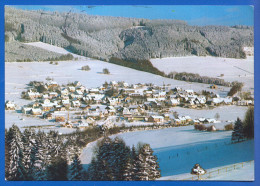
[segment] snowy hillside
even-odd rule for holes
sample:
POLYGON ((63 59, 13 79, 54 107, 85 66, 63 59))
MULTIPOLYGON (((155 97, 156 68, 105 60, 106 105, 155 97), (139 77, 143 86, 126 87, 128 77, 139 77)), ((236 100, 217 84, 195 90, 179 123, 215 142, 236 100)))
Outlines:
POLYGON ((249 90, 254 89, 254 56, 248 56, 247 59, 235 59, 229 58, 209 57, 211 56, 203 57, 191 56, 189 57, 175 57, 156 59, 151 59, 153 66, 166 73, 172 72, 173 71, 178 72, 182 72, 197 73, 202 76, 206 76, 220 78, 226 81, 230 82, 237 81, 246 83, 244 89, 249 90), (222 73, 225 76, 220 77, 222 73))
POLYGON ((71 54, 76 58, 82 59, 86 59, 87 58, 79 55, 77 55, 72 53, 68 51, 63 48, 48 44, 41 42, 34 42, 30 43, 24 43, 31 46, 33 46, 49 51, 55 52, 61 54, 71 54))

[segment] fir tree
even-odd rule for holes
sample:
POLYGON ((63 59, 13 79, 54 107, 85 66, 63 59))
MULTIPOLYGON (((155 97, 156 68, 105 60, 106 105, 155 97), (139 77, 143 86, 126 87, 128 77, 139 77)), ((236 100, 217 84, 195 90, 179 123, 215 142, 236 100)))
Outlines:
POLYGON ((47 166, 47 180, 54 181, 62 181, 67 180, 67 175, 68 169, 67 164, 67 160, 60 157, 55 157, 57 158, 53 158, 50 165, 47 166))
POLYGON ((232 133, 232 139, 231 137, 232 142, 239 142, 239 141, 244 139, 243 128, 243 124, 242 122, 238 117, 235 123, 234 129, 232 133))
POLYGON ((245 136, 249 139, 255 138, 254 137, 254 107, 249 107, 249 109, 247 110, 243 124, 243 131, 245 136))
POLYGON ((14 125, 9 130, 8 140, 7 142, 9 146, 9 156, 10 160, 8 169, 8 173, 7 180, 14 180, 12 181, 19 180, 26 180, 27 178, 26 171, 25 171, 23 158, 24 158, 23 154, 23 150, 22 135, 18 127, 14 125))
POLYGON ((24 153, 24 165, 27 175, 27 179, 29 180, 33 180, 33 167, 36 160, 35 158, 36 152, 37 154, 35 147, 35 131, 33 130, 28 130, 26 129, 23 134, 24 153))
POLYGON ((137 179, 140 180, 155 180, 155 179, 160 177, 160 174, 159 165, 157 161, 157 158, 154 154, 153 156, 153 152, 149 144, 145 144, 144 146, 140 148, 138 156, 137 165, 137 179))
POLYGON ((71 164, 70 171, 70 176, 69 180, 76 181, 84 180, 83 179, 83 168, 80 160, 79 159, 78 155, 76 154, 73 159, 73 163, 71 164))
MULTIPOLYGON (((127 161, 130 161, 130 150, 129 147, 126 146, 124 141, 121 139, 117 137, 116 137, 112 143, 110 151, 111 151, 109 159, 109 164, 110 168, 112 171, 113 179, 116 180, 124 180, 125 166, 126 168, 127 161)), ((130 163, 132 162, 128 162, 130 163)))
POLYGON ((94 157, 91 161, 90 166, 88 168, 88 172, 87 170, 88 174, 87 180, 98 180, 97 176, 96 178, 97 167, 97 163, 95 158, 94 157))

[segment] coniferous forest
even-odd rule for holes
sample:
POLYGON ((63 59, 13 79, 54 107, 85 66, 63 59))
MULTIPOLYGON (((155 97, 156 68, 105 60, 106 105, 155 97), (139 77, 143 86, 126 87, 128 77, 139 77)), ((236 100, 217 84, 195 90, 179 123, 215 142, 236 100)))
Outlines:
POLYGON ((85 143, 80 143, 81 134, 77 132, 69 135, 59 135, 57 132, 51 131, 47 133, 30 129, 25 129, 23 133, 15 124, 10 129, 5 131, 5 174, 6 180, 13 181, 42 181, 47 180, 54 181, 69 180, 73 181, 88 180, 108 180, 119 180, 123 181, 132 180, 154 180, 160 177, 160 171, 156 156, 155 156, 149 144, 138 144, 138 148, 127 146, 123 140, 119 138, 111 139, 106 137, 98 143, 95 154, 96 154, 91 163, 86 170, 84 169, 79 158, 80 152, 80 148, 85 143))

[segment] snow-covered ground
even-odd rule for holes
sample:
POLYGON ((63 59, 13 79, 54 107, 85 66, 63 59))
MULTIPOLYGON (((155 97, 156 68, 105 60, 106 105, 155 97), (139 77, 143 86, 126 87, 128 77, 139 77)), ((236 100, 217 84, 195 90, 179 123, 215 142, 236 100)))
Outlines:
POLYGON ((40 42, 32 42, 30 43, 23 43, 25 44, 37 47, 50 51, 62 54, 69 54, 69 53, 73 55, 73 56, 78 58, 81 59, 86 59, 86 57, 71 53, 63 48, 52 45, 46 43, 40 42))
POLYGON ((23 131, 28 127, 33 127, 36 131, 39 130, 47 132, 51 130, 57 131, 62 134, 75 132, 77 130, 74 128, 69 128, 59 127, 59 124, 58 124, 54 122, 48 122, 50 121, 43 119, 38 118, 40 117, 36 117, 30 116, 30 117, 20 113, 16 113, 15 111, 5 111, 5 128, 10 128, 13 124, 17 125, 20 129, 22 131, 23 131))
POLYGON ((225 105, 227 106, 221 106, 211 109, 200 109, 202 110, 196 109, 192 109, 180 107, 174 107, 169 110, 175 111, 181 116, 189 115, 192 119, 202 118, 200 117, 209 118, 215 118, 216 113, 218 113, 220 117, 219 120, 223 122, 223 121, 232 120, 236 120, 237 118, 238 117, 243 120, 248 107, 244 106, 229 105, 231 106, 225 105))
POLYGON ((173 71, 178 72, 182 72, 197 73, 202 76, 217 77, 225 80, 230 82, 234 81, 245 82, 244 90, 253 90, 254 86, 254 56, 249 56, 245 59, 224 58, 207 56, 206 57, 190 56, 188 57, 173 57, 158 59, 151 59, 153 66, 166 73, 173 71), (224 76, 220 77, 221 74, 224 74, 224 76))
MULTIPOLYGON (((233 164, 225 166, 208 169, 207 172, 214 172, 209 175, 210 174, 206 174, 202 176, 201 175, 201 180, 218 180, 237 181, 253 181, 254 179, 254 161, 250 161, 250 162, 243 163, 243 168, 241 164, 233 164), (220 169, 219 173, 218 170, 218 169, 220 169), (235 165, 235 169, 233 168, 235 165)), ((197 179, 196 176, 192 175, 189 173, 185 173, 183 174, 175 175, 171 176, 167 176, 159 178, 158 180, 191 180, 192 176, 195 181, 197 179)))
MULTIPOLYGON (((113 138, 117 136, 123 138, 127 145, 131 146, 134 145, 136 146, 139 142, 144 143, 149 143, 153 149, 155 154, 157 155, 161 171, 163 177, 182 174, 189 173, 194 164, 199 163, 203 168, 208 169, 219 167, 241 162, 252 160, 254 159, 254 141, 246 141, 241 143, 233 144, 230 143, 231 139, 231 131, 205 132, 195 131, 192 126, 186 126, 184 127, 168 128, 159 130, 141 131, 118 134, 111 136, 113 138)), ((96 144, 96 140, 95 142, 89 143, 83 150, 80 158, 83 164, 89 164, 93 155, 93 150, 96 144)))

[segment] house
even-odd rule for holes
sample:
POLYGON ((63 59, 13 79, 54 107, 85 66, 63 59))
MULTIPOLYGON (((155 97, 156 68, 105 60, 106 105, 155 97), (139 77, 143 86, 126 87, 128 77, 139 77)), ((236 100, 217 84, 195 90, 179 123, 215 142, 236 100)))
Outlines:
POLYGON ((194 91, 190 89, 188 89, 184 91, 186 92, 186 93, 191 95, 194 94, 194 91))
POLYGON ((135 115, 131 118, 135 121, 147 121, 147 118, 144 116, 135 115))
POLYGON ((181 124, 181 120, 179 119, 174 119, 174 121, 176 125, 180 125, 181 124))
POLYGON ((80 86, 81 86, 81 83, 78 81, 76 81, 73 83, 75 87, 80 86))
POLYGON ((77 101, 72 101, 72 107, 80 107, 81 104, 80 101, 76 100, 77 101))
POLYGON ((31 107, 22 107, 22 113, 25 114, 30 114, 32 109, 31 107))
POLYGON ((58 122, 65 122, 65 116, 63 115, 56 115, 55 117, 55 121, 58 122))
POLYGON ((176 98, 178 99, 173 98, 171 100, 170 98, 169 104, 173 106, 176 106, 180 104, 180 99, 176 98))
POLYGON ((159 123, 163 123, 164 121, 164 117, 162 116, 158 116, 152 115, 154 116, 150 116, 148 119, 148 122, 159 123))
POLYGON ((179 119, 181 124, 187 124, 187 121, 185 116, 179 116, 178 119, 179 119))
POLYGON ((165 120, 169 121, 168 120, 170 119, 170 115, 168 113, 164 113, 163 115, 165 120))
POLYGON ((5 109, 8 110, 15 110, 15 106, 14 102, 8 101, 6 101, 5 105, 5 109))
POLYGON ((128 108, 124 108, 123 111, 123 117, 127 119, 128 119, 132 118, 132 114, 129 110, 128 108))
POLYGON ((58 85, 58 83, 54 81, 50 81, 46 83, 48 89, 52 88, 53 87, 57 87, 58 85))
POLYGON ((58 93, 56 92, 51 92, 49 93, 49 97, 50 99, 54 98, 58 96, 58 93))
POLYGON ((243 106, 254 105, 254 101, 252 100, 241 100, 237 101, 237 103, 238 106, 243 106))
POLYGON ((30 99, 35 99, 41 97, 41 94, 38 92, 34 92, 31 90, 29 90, 26 94, 26 96, 30 99))
POLYGON ((107 120, 102 123, 99 123, 99 126, 104 130, 105 129, 109 129, 114 127, 115 125, 111 120, 107 120))
POLYGON ((116 113, 116 109, 112 106, 108 106, 104 109, 106 109, 110 115, 114 115, 116 113))
POLYGON ((70 100, 68 99, 64 100, 62 100, 62 104, 66 107, 69 107, 70 105, 70 100))
POLYGON ((89 127, 89 124, 87 122, 83 122, 81 119, 79 122, 78 120, 78 124, 77 127, 82 128, 89 127))
POLYGON ((207 118, 206 121, 206 122, 210 123, 214 123, 218 122, 214 119, 207 118))
POLYGON ((89 109, 90 107, 91 109, 90 105, 83 105, 83 103, 80 107, 81 110, 85 111, 89 109))
POLYGON ((53 104, 49 103, 50 104, 42 104, 41 106, 43 111, 48 111, 52 109, 53 108, 53 104))
POLYGON ((94 125, 95 121, 96 120, 91 117, 87 117, 86 122, 90 125, 94 125))
POLYGON ((68 87, 69 92, 75 92, 75 87, 71 86, 68 87))
POLYGON ((184 116, 186 120, 187 123, 191 122, 192 120, 190 116, 184 116))
POLYGON ((55 106, 55 111, 66 111, 66 107, 64 106, 59 105, 55 106))
POLYGON ((46 112, 43 114, 43 118, 46 119, 51 120, 52 118, 52 113, 48 112, 46 112))
POLYGON ((67 88, 62 88, 61 91, 61 95, 68 95, 69 92, 67 88))
POLYGON ((200 123, 206 123, 207 122, 206 118, 200 118, 198 119, 200 123))
POLYGON ((41 115, 42 114, 42 110, 39 108, 32 108, 31 110, 31 114, 34 115, 41 115))

